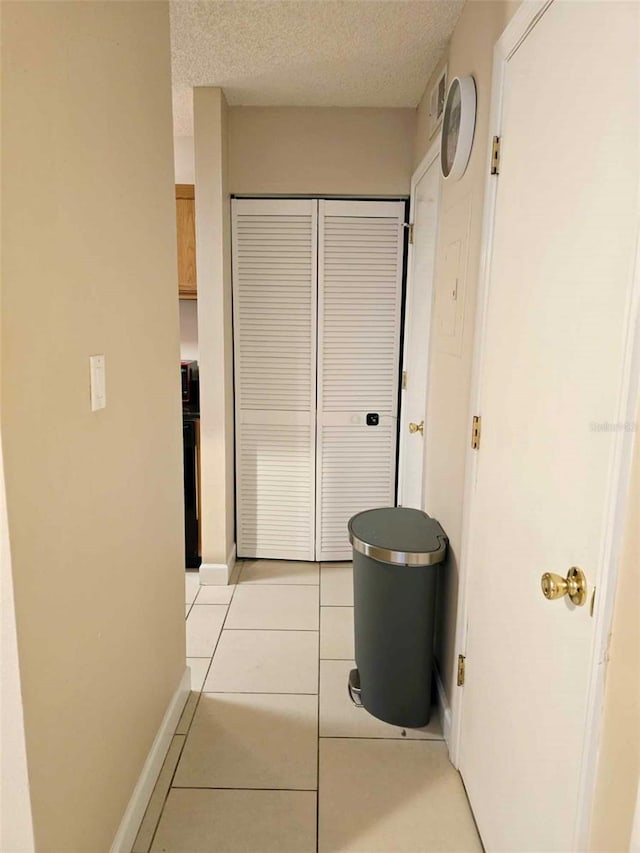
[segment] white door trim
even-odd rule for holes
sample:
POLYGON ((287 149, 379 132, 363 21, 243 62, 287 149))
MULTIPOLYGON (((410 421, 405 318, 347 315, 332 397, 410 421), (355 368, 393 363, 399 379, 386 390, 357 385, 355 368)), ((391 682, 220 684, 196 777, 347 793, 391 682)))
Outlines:
MULTIPOLYGON (((574 847, 581 850, 587 846, 602 723, 607 651, 613 615, 613 608, 628 496, 629 480, 634 441, 634 431, 621 429, 616 432, 615 447, 610 466, 607 502, 605 543, 601 561, 603 569, 597 594, 587 719, 585 723, 576 825, 574 829, 574 847)), ((487 161, 475 336, 470 407, 468 421, 470 425, 473 415, 481 414, 482 379, 498 178, 492 175, 487 161)), ((508 61, 554 0, 524 0, 495 46, 494 52, 488 148, 490 152, 493 136, 501 136, 504 83, 508 61)), ((635 266, 631 271, 632 285, 624 334, 624 370, 620 380, 618 420, 621 424, 634 422, 640 387, 640 227, 635 266)), ((477 474, 477 453, 468 447, 465 465, 465 478, 455 654, 465 654, 468 630, 470 534, 474 509, 473 497, 477 474)), ((460 759, 460 743, 464 696, 464 688, 455 687, 451 698, 452 728, 449 747, 451 762, 458 768, 460 759)))
MULTIPOLYGON (((411 179, 409 221, 413 224, 415 217, 416 187, 440 155, 441 133, 437 132, 426 154, 414 172, 411 179)), ((409 242, 407 257, 407 273, 405 302, 403 350, 402 355, 402 371, 410 370, 408 363, 409 341, 407 316, 411 303, 414 284, 413 265, 414 246, 409 242)), ((402 394, 399 415, 399 444, 398 467, 398 505, 402 505, 404 484, 403 480, 404 470, 404 458, 407 451, 407 433, 404 428, 406 397, 402 394)), ((429 286, 430 293, 428 300, 429 309, 428 314, 428 322, 425 329, 427 352, 430 353, 430 346, 434 284, 433 274, 429 286)), ((436 231, 433 244, 437 246, 438 234, 438 224, 436 224, 436 231)), ((426 378, 428 381, 429 369, 429 357, 426 368, 426 378)), ((440 203, 440 187, 437 200, 438 212, 440 203)), ((425 431, 428 424, 425 404, 425 431)), ((434 257, 434 273, 435 271, 435 255, 434 257)))

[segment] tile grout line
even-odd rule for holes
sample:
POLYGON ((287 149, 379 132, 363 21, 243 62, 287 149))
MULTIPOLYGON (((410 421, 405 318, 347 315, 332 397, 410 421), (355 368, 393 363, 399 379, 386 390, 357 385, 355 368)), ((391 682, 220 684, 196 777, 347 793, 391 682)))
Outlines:
MULTIPOLYGON (((231 596, 210 660, 189 724, 183 737, 183 741, 151 840, 149 850, 153 845, 169 794, 172 789, 181 790, 259 790, 270 791, 311 792, 315 789, 261 788, 220 788, 205 786, 178 786, 174 785, 175 776, 203 694, 226 693, 231 691, 205 691, 204 687, 209 674, 226 625, 232 603, 243 572, 244 567, 238 572, 238 578, 231 596)), ((318 634, 318 679, 317 694, 280 693, 272 695, 317 695, 317 742, 316 801, 316 852, 318 848, 319 810, 319 759, 320 737, 320 637, 321 595, 320 589, 321 581, 320 563, 315 563, 318 567, 318 584, 253 584, 257 587, 264 586, 276 587, 287 586, 318 588, 318 619, 317 628, 313 629, 226 628, 230 631, 300 631, 318 634)), ((200 592, 200 586, 189 611, 195 604, 200 592)), ((260 695, 252 692, 242 692, 242 695, 260 695)))
MULTIPOLYGON (((227 631, 252 631, 281 632, 298 633, 302 632, 307 633, 318 633, 319 628, 310 629, 312 628, 241 628, 235 627, 233 628, 226 628, 227 631)), ((203 606, 216 606, 214 605, 200 605, 203 606)), ((198 657, 193 655, 189 657, 198 657)))
POLYGON ((340 662, 351 663, 355 663, 354 658, 339 658, 325 657, 321 657, 320 660, 323 661, 340 662))
MULTIPOLYGON (((316 629, 279 628, 227 628, 229 613, 245 567, 240 569, 212 652, 204 679, 179 751, 155 828, 152 835, 149 850, 153 847, 169 794, 172 789, 187 791, 192 790, 266 792, 311 793, 315 790, 316 798, 316 838, 315 851, 319 853, 320 766, 320 752, 322 741, 336 741, 349 740, 355 742, 396 742, 427 743, 426 749, 437 743, 445 743, 442 736, 423 736, 412 738, 393 736, 321 735, 320 716, 321 665, 323 660, 345 663, 354 658, 323 658, 321 652, 321 619, 323 606, 330 608, 353 609, 353 605, 330 604, 322 605, 322 579, 321 564, 317 562, 318 568, 318 584, 256 584, 252 586, 285 587, 309 587, 318 589, 318 625, 316 629), (317 768, 315 789, 299 788, 198 785, 174 785, 175 776, 203 694, 212 695, 230 694, 249 695, 317 696, 317 768), (224 631, 232 632, 246 631, 295 632, 316 633, 318 637, 317 680, 317 693, 279 692, 219 690, 204 690, 208 676, 209 677, 224 631)), ((196 604, 201 588, 200 586, 190 609, 196 604)))
POLYGON ((414 738, 399 736, 394 737, 388 736, 366 736, 354 734, 348 735, 320 735, 320 740, 365 740, 374 742, 381 741, 395 741, 405 743, 444 743, 444 738, 436 736, 434 737, 426 737, 414 738))
MULTIPOLYGON (((173 785, 173 781, 186 743, 187 736, 186 734, 181 736, 183 740, 169 783, 159 813, 158 818, 152 833, 147 853, 151 851, 164 810, 168 797, 173 785)), ((172 743, 175 737, 180 736, 174 734, 172 738, 172 743)))
MULTIPOLYGON (((178 755, 176 763, 176 767, 182 753, 186 736, 174 734, 172 736, 171 741, 157 780, 146 808, 145 813, 139 827, 133 846, 135 848, 137 839, 144 825, 151 802, 161 774, 174 741, 176 737, 183 737, 183 743, 178 755)), ((142 853, 149 853, 154 840, 158 825, 163 812, 167 797, 171 786, 171 782, 175 773, 175 767, 166 792, 155 824, 148 844, 142 853)))
POLYGON ((335 735, 321 736, 320 740, 354 740, 375 742, 382 741, 390 741, 405 744, 422 744, 426 745, 436 743, 445 743, 443 738, 415 738, 411 739, 406 737, 381 737, 345 735, 341 736, 335 735))
MULTIPOLYGON (((173 786, 173 782, 186 744, 188 735, 190 731, 202 694, 202 689, 200 689, 198 698, 195 705, 191 719, 184 735, 176 735, 175 730, 171 740, 177 736, 183 737, 182 745, 169 782, 158 817, 157 821, 152 834, 148 850, 149 852, 153 846, 157 831, 163 815, 167 800, 173 786)), ((202 684, 204 685, 213 661, 214 650, 209 660, 209 664, 202 684)))
POLYGON ((172 785, 174 791, 285 791, 291 794, 299 793, 306 794, 316 794, 316 788, 241 788, 231 785, 226 788, 219 785, 172 785))
MULTIPOLYGON (((238 584, 234 584, 234 586, 221 628, 213 650, 209 660, 209 665, 205 674, 191 719, 184 735, 182 744, 159 814, 157 821, 152 834, 148 850, 150 851, 153 845, 164 811, 169 794, 174 786, 173 782, 192 726, 208 675, 212 665, 214 656, 217 649, 220 638, 222 634, 229 610, 238 584)), ((200 592, 201 585, 199 585, 198 590, 191 606, 192 608, 200 592)), ((174 730, 172 741, 177 736, 174 730)), ((238 580, 241 573, 240 570, 238 580)))
POLYGON ((309 583, 310 582, 286 583, 281 581, 271 582, 271 583, 267 580, 262 580, 258 581, 244 581, 241 586, 252 588, 267 586, 272 587, 298 587, 313 588, 319 586, 319 582, 315 582, 309 583))
MULTIPOLYGON (((198 701, 196 702, 196 706, 186 733, 185 740, 189 733, 204 689, 209 672, 213 663, 213 659, 217 650, 229 613, 237 587, 235 584, 234 586, 229 603, 226 607, 225 615, 217 638, 213 648, 210 660, 210 663, 204 678, 202 686, 199 692, 198 701)), ((238 580, 241 573, 241 570, 239 573, 238 580)))
POLYGON ((227 690, 203 690, 201 692, 207 695, 246 695, 269 696, 314 696, 318 695, 317 692, 302 692, 298 691, 294 692, 274 691, 249 691, 227 690))
POLYGON ((214 786, 199 786, 195 785, 181 786, 177 785, 171 787, 175 790, 202 790, 225 791, 265 791, 297 793, 316 793, 316 789, 298 788, 276 788, 240 787, 232 786, 228 787, 214 786))

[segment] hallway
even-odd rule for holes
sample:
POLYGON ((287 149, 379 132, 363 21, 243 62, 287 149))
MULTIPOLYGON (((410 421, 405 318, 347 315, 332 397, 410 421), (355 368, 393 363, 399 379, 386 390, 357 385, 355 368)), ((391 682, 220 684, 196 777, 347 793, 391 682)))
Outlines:
POLYGON ((220 851, 224 853, 297 853, 359 851, 367 853, 482 850, 460 778, 449 762, 435 709, 427 730, 407 731, 382 723, 351 704, 346 691, 347 674, 353 663, 353 593, 351 563, 302 563, 271 561, 241 561, 236 567, 237 585, 199 587, 197 572, 186 575, 187 663, 191 668, 192 688, 133 849, 133 853, 220 851))

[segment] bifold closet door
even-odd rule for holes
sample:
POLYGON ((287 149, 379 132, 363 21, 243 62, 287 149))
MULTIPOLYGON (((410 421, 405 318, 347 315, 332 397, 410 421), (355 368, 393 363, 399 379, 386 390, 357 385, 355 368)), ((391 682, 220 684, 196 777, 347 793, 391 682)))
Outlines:
POLYGON ((232 201, 236 439, 237 550, 238 556, 314 560, 315 474, 317 251, 317 200, 259 200, 237 199, 232 201))
POLYGON ((398 202, 319 201, 317 469, 316 478, 316 560, 347 560, 352 556, 346 527, 351 515, 366 509, 394 505, 395 493, 399 355, 402 291, 404 203, 398 202))

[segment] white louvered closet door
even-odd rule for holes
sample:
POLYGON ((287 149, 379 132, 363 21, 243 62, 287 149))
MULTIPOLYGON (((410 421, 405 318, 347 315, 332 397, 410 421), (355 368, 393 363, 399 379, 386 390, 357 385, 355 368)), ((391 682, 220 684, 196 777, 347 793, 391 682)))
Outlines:
POLYGON ((317 469, 316 504, 316 560, 346 560, 352 558, 347 529, 348 518, 361 510, 394 505, 395 493, 397 413, 402 288, 404 203, 396 202, 319 201, 317 469))
POLYGON ((237 550, 240 557, 314 560, 317 258, 317 200, 259 200, 237 199, 232 201, 236 439, 237 550))

